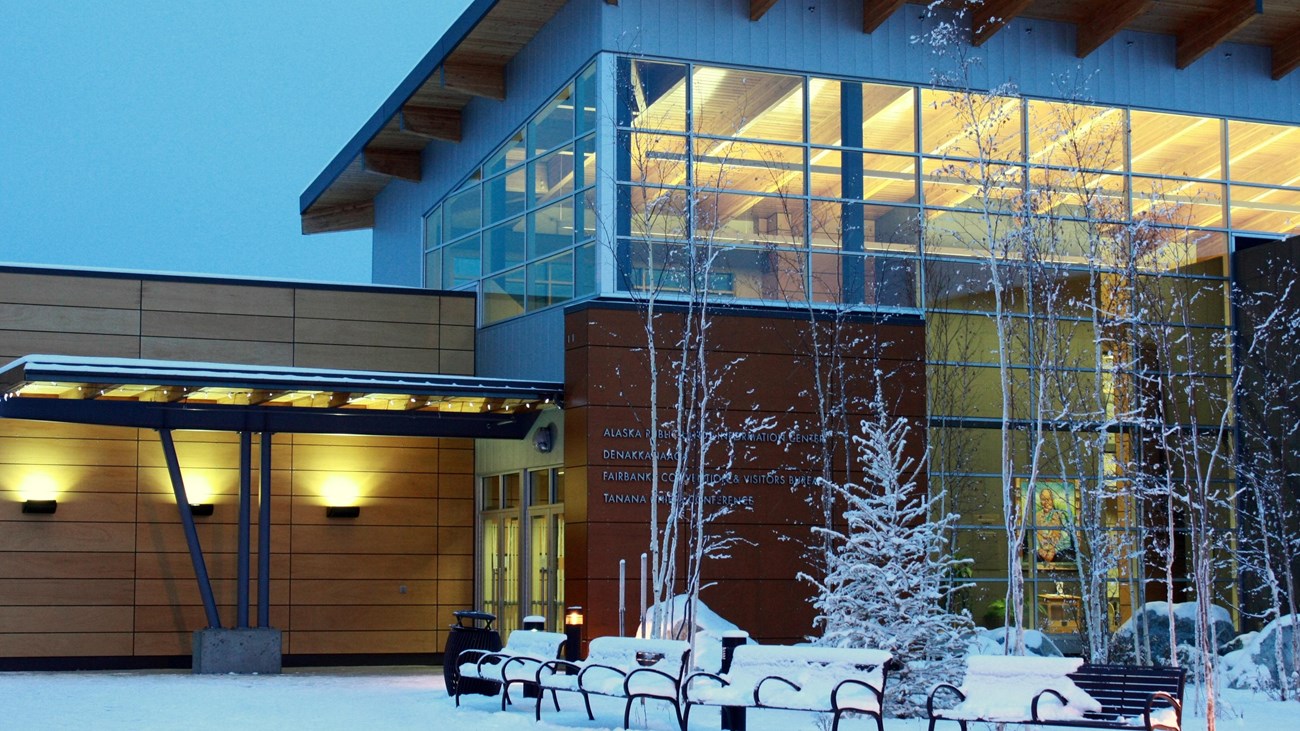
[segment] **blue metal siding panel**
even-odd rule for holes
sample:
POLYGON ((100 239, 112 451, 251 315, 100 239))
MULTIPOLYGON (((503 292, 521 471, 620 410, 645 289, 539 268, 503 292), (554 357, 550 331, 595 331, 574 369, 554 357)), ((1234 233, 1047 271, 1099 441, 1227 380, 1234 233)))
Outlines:
POLYGON ((558 307, 481 329, 476 339, 476 372, 479 377, 549 380, 564 381, 564 309, 558 307))
MULTIPOLYGON (((922 5, 907 5, 869 36, 861 32, 861 2, 845 0, 782 0, 759 22, 748 21, 746 0, 621 0, 618 6, 603 6, 602 46, 605 50, 716 63, 868 78, 926 85, 934 81, 935 58, 916 39, 926 31, 922 5)), ((1087 79, 1087 88, 1077 93, 1097 102, 1300 124, 1300 72, 1278 81, 1271 80, 1269 49, 1226 43, 1184 70, 1176 70, 1174 37, 1126 31, 1117 35, 1086 59, 1075 58, 1075 26, 1045 21, 1018 19, 971 54, 984 60, 971 82, 980 89, 1008 81, 1014 82, 1024 95, 1056 97, 1075 93, 1069 80, 1062 89, 1062 79, 1087 79)))
POLYGON ((569 2, 508 65, 506 72, 507 100, 501 101, 473 98, 462 112, 462 142, 456 143, 435 141, 425 148, 421 183, 394 180, 375 198, 375 226, 373 232, 373 281, 419 285, 421 279, 423 215, 542 105, 598 51, 600 13, 594 2, 569 2))

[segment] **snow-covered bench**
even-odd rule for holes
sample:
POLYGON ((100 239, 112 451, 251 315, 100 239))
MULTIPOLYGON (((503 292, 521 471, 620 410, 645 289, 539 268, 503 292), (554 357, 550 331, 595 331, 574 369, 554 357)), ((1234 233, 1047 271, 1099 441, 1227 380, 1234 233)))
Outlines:
POLYGON ((626 698, 623 728, 628 726, 633 700, 639 698, 664 700, 672 705, 677 718, 681 723, 680 688, 690 647, 686 641, 615 637, 601 637, 591 640, 586 660, 577 663, 555 660, 544 663, 536 670, 536 681, 543 692, 537 699, 536 717, 539 721, 544 692, 550 690, 555 708, 559 709, 556 691, 576 692, 582 695, 589 719, 594 720, 589 695, 595 695, 626 698))
POLYGON ((962 688, 944 683, 932 689, 927 704, 930 731, 940 719, 954 721, 965 731, 968 721, 1111 729, 1145 728, 1149 731, 1179 731, 1181 727, 1181 705, 1185 675, 1181 668, 1147 667, 1084 664, 1080 658, 1002 656, 971 656, 962 688), (936 698, 943 694, 954 695, 959 702, 948 709, 935 708, 936 698))
MULTIPOLYGON (((477 679, 502 686, 502 711, 509 701, 509 689, 511 684, 535 683, 538 668, 547 661, 558 657, 566 637, 563 633, 528 630, 515 630, 509 636, 506 645, 499 651, 494 652, 476 649, 464 649, 455 660, 458 678, 477 679)), ((462 684, 458 682, 455 700, 459 706, 462 684)))
POLYGON ((842 714, 856 712, 874 718, 879 729, 883 730, 884 689, 892 657, 889 652, 870 649, 744 645, 735 649, 729 672, 723 675, 701 672, 690 675, 682 685, 685 710, 682 727, 686 730, 692 705, 705 705, 828 712, 833 714, 832 731, 837 731, 842 714))

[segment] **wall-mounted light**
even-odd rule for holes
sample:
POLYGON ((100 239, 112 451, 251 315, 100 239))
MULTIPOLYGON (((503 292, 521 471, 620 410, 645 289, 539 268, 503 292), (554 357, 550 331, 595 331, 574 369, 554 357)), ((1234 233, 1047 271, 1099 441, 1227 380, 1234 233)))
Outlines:
POLYGON ((555 430, 553 425, 548 424, 538 428, 535 432, 533 440, 536 450, 541 453, 547 453, 551 452, 554 446, 555 430))
POLYGON ((205 503, 193 504, 193 503, 189 505, 191 515, 205 517, 214 515, 214 503, 205 503))
POLYGON ((57 500, 51 499, 28 499, 23 502, 22 509, 22 513, 29 514, 54 514, 57 509, 57 500))
POLYGON ((24 475, 19 481, 17 489, 22 500, 53 500, 57 499, 61 491, 58 483, 51 474, 41 472, 31 472, 24 475))
POLYGON ((327 518, 358 518, 360 511, 360 506, 356 505, 348 506, 327 506, 325 510, 327 518))

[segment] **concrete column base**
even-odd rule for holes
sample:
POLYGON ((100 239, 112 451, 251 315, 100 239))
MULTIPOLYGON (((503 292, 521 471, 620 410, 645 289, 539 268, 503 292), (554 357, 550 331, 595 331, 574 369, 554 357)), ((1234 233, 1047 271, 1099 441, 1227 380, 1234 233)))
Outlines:
POLYGON ((280 630, 271 628, 255 628, 237 629, 209 628, 193 632, 192 649, 192 673, 197 674, 279 674, 281 670, 282 648, 282 635, 280 630))

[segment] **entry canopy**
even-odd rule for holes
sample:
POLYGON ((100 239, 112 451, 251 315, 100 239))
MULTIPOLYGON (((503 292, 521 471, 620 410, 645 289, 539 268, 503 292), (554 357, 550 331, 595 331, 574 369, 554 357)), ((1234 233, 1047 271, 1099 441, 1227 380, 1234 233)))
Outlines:
POLYGON ((145 428, 405 436, 523 439, 542 411, 558 407, 563 394, 563 383, 445 375, 70 356, 28 355, 0 368, 0 417, 145 428))

